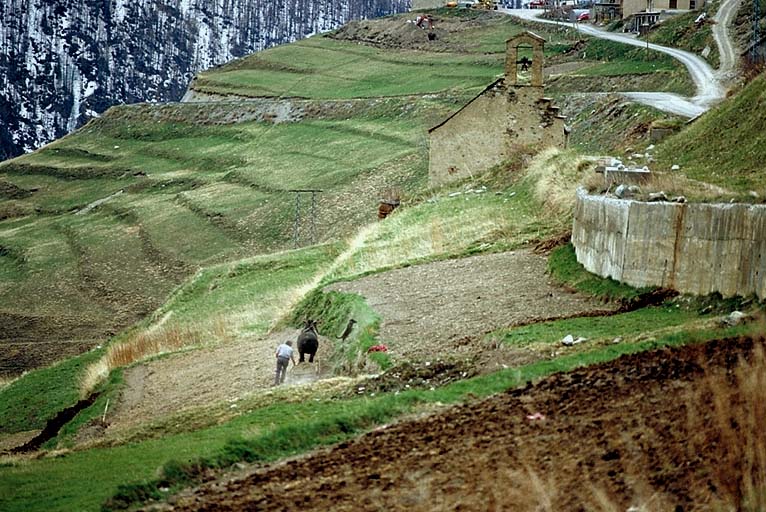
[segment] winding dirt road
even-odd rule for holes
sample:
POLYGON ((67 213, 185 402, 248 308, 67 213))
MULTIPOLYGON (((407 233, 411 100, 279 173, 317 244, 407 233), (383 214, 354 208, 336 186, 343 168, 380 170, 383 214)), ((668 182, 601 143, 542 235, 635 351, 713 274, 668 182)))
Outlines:
MULTIPOLYGON (((724 85, 724 81, 728 80, 736 67, 736 56, 728 34, 728 28, 741 0, 725 0, 716 18, 720 27, 714 32, 721 57, 721 68, 716 72, 705 60, 693 53, 652 43, 648 44, 650 49, 667 54, 681 62, 687 69, 697 89, 694 96, 687 98, 673 93, 651 92, 628 92, 622 94, 630 99, 664 111, 688 117, 695 117, 710 109, 713 105, 725 98, 727 89, 724 85)), ((590 36, 639 47, 647 47, 647 41, 641 40, 630 34, 608 32, 589 24, 582 24, 578 26, 581 32, 590 36)), ((553 24, 560 24, 564 22, 539 18, 540 11, 527 9, 502 9, 505 13, 525 20, 553 24)))
POLYGON ((719 49, 719 58, 720 64, 717 73, 719 82, 725 83, 732 79, 736 74, 738 59, 738 51, 729 34, 729 29, 741 4, 741 0, 724 0, 721 4, 714 18, 716 23, 713 27, 713 34, 719 49))

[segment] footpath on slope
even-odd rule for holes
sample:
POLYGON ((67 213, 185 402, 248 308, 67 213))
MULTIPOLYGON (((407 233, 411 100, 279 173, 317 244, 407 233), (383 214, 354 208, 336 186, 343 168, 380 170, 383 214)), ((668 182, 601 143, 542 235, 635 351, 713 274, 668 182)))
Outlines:
MULTIPOLYGON (((275 348, 288 339, 292 340, 295 348, 299 330, 289 329, 258 338, 242 340, 190 351, 133 366, 125 370, 125 385, 118 402, 108 418, 109 425, 106 434, 110 434, 126 427, 153 420, 190 408, 206 406, 225 401, 234 402, 255 391, 269 389, 273 384, 275 368, 275 348)), ((313 364, 306 363, 295 367, 290 363, 286 384, 296 385, 314 381, 327 374, 328 368, 325 362, 331 351, 327 340, 321 339, 320 350, 313 364)), ((296 350, 295 357, 297 362, 299 356, 296 350)))
POLYGON ((711 510, 711 500, 739 492, 731 474, 743 461, 727 451, 738 445, 730 441, 745 435, 742 387, 720 382, 743 357, 751 359, 755 345, 763 349, 764 340, 739 339, 628 355, 610 362, 552 376, 536 384, 417 419, 383 427, 361 437, 315 453, 208 484, 175 497, 169 505, 153 506, 150 510, 197 511, 264 510, 345 511, 516 510, 711 510), (718 407, 705 403, 711 385, 722 395, 718 407), (723 420, 731 422, 727 431, 719 428, 723 420))
MULTIPOLYGON (((382 317, 381 335, 395 361, 424 360, 436 357, 485 355, 476 362, 485 370, 494 370, 500 364, 523 364, 539 356, 528 352, 481 346, 481 335, 497 328, 564 316, 608 313, 615 308, 555 286, 546 273, 546 258, 526 250, 438 262, 390 271, 351 282, 336 284, 329 288, 358 293, 366 297, 369 303, 382 317)), ((236 400, 252 393, 268 389, 273 381, 275 347, 286 339, 296 339, 298 330, 288 330, 260 338, 227 343, 211 348, 191 351, 137 365, 125 370, 125 389, 113 413, 108 416, 109 426, 107 434, 138 423, 149 421, 189 408, 236 400)), ((320 341, 319 372, 313 371, 308 364, 288 371, 287 385, 301 384, 328 376, 331 341, 323 337, 320 341)))

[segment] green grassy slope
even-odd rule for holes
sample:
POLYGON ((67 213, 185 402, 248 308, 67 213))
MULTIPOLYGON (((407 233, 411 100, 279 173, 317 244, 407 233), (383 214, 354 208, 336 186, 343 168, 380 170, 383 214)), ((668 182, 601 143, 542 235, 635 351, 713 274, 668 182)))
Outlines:
POLYGON ((719 2, 710 2, 702 9, 676 15, 665 20, 651 30, 649 37, 650 41, 657 44, 676 47, 701 55, 707 47, 708 53, 706 59, 712 67, 717 68, 719 64, 718 48, 713 35, 712 28, 713 23, 712 18, 717 11, 719 2), (704 10, 707 14, 707 19, 700 27, 696 26, 694 22, 704 10))
POLYGON ((504 40, 523 29, 506 17, 471 12, 470 18, 482 18, 482 23, 474 23, 470 29, 460 29, 459 41, 452 45, 448 42, 437 51, 412 50, 415 36, 424 37, 419 29, 405 23, 409 15, 393 17, 383 22, 397 25, 390 34, 391 38, 402 37, 400 47, 379 47, 360 45, 353 41, 337 40, 330 37, 316 37, 267 50, 199 74, 190 86, 193 91, 221 95, 232 94, 251 97, 264 96, 279 96, 327 99, 392 96, 431 93, 458 88, 481 89, 502 71, 504 40))
MULTIPOLYGON (((363 98, 446 92, 458 88, 478 91, 503 72, 506 39, 527 29, 512 18, 491 13, 443 11, 436 19, 436 26, 449 25, 452 31, 445 34, 436 30, 440 38, 431 45, 421 43, 422 31, 407 22, 408 14, 375 21, 386 26, 376 37, 381 46, 361 46, 354 41, 345 40, 350 35, 343 29, 336 33, 270 49, 199 74, 190 86, 193 92, 222 97, 230 95, 245 97, 293 97, 321 99, 363 98), (469 17, 474 23, 454 19, 469 17)), ((535 32, 546 39, 546 65, 578 61, 588 68, 587 77, 601 77, 602 91, 604 78, 629 75, 641 78, 641 90, 687 91, 690 85, 684 69, 674 60, 660 53, 644 51, 605 41, 590 39, 574 48, 579 35, 572 29, 551 27, 545 24, 531 24, 535 32)), ((353 35, 374 39, 364 27, 353 35)))
MULTIPOLYGON (((268 50, 201 74, 194 83, 195 91, 252 96, 298 96, 312 99, 294 103, 285 123, 273 123, 285 105, 223 102, 173 105, 143 105, 115 108, 77 132, 34 153, 0 165, 0 316, 9 327, 0 339, 28 342, 78 341, 64 347, 20 345, 25 367, 47 364, 59 354, 73 355, 131 324, 158 307, 177 285, 201 267, 292 247, 295 200, 290 188, 322 188, 317 210, 311 214, 304 201, 301 216, 317 219, 317 241, 339 240, 374 219, 377 200, 386 189, 399 188, 404 194, 418 191, 426 183, 427 129, 456 109, 503 71, 504 39, 525 29, 507 17, 489 13, 442 13, 445 25, 438 48, 413 50, 402 37, 423 34, 406 22, 406 16, 374 21, 385 26, 384 37, 398 37, 399 44, 387 47, 356 44, 348 33, 318 37, 268 50)), ((644 53, 626 52, 615 45, 592 42, 585 45, 591 67, 605 59, 636 71, 635 76, 648 76, 644 53)), ((543 28, 549 62, 583 61, 570 32, 543 28)), ((18 373, 11 360, 0 362, 0 374, 18 373)), ((588 72, 597 80, 606 72, 602 65, 588 72)), ((303 244, 311 237, 305 222, 300 233, 303 244)), ((671 72, 672 65, 661 63, 662 72, 671 72)))
POLYGON ((766 78, 760 75, 735 96, 717 106, 697 120, 687 128, 661 144, 657 149, 660 165, 668 167, 677 163, 687 175, 740 193, 755 190, 763 197, 766 193, 766 176, 763 172, 763 163, 766 158, 766 147, 763 142, 764 123, 763 114, 766 109, 766 78))
MULTIPOLYGON (((128 108, 116 110, 77 133, 39 151, 0 166, 0 180, 30 193, 23 198, 4 201, 0 206, 8 218, 0 222, 0 315, 6 315, 10 326, 34 323, 38 328, 29 341, 82 339, 92 343, 130 324, 155 309, 180 282, 198 267, 292 246, 295 198, 287 189, 315 188, 327 191, 319 198, 318 240, 346 236, 361 224, 374 218, 376 203, 384 185, 410 190, 424 184, 424 124, 418 113, 406 114, 412 102, 402 102, 377 116, 345 120, 319 119, 277 125, 249 122, 223 126, 199 125, 192 122, 157 123, 150 114, 128 108), (86 205, 107 198, 105 202, 86 212, 86 205), (355 198, 343 205, 344 196, 355 198)), ((303 217, 310 215, 304 203, 303 217)), ((303 242, 309 236, 304 225, 303 242)))

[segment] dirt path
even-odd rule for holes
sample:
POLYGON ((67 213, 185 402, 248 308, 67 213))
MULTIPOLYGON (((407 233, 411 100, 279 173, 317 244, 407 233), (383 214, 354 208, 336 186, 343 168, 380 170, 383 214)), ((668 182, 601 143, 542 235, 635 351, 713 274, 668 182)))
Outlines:
POLYGON ((718 79, 725 83, 736 77, 739 59, 737 49, 729 30, 741 4, 741 0, 723 0, 714 18, 716 22, 713 26, 712 29, 715 40, 719 48, 719 55, 720 65, 717 71, 718 79))
POLYGON ((329 289, 355 293, 364 296, 369 305, 382 316, 380 337, 394 359, 423 360, 437 355, 473 353, 483 348, 477 344, 483 334, 499 328, 549 319, 613 310, 614 306, 604 305, 575 293, 569 292, 554 284, 546 273, 547 259, 527 249, 513 252, 485 255, 399 269, 349 282, 332 285, 329 289))
POLYGON ((732 368, 740 355, 752 354, 752 340, 728 340, 700 345, 623 357, 612 362, 553 376, 533 386, 504 393, 476 403, 453 407, 421 419, 395 424, 309 456, 262 468, 226 481, 218 481, 178 496, 167 509, 178 511, 289 510, 342 511, 531 510, 713 510, 712 498, 737 495, 738 483, 733 477, 742 461, 737 453, 728 453, 749 429, 740 431, 749 411, 741 408, 742 388, 728 385, 719 369, 732 368), (715 371, 723 410, 732 423, 724 430, 706 394, 694 391, 709 384, 715 371))
MULTIPOLYGON (((482 335, 497 328, 551 318, 606 311, 610 308, 553 285, 546 274, 546 258, 526 250, 432 263, 396 270, 350 282, 336 284, 330 288, 360 293, 382 317, 381 337, 394 359, 420 361, 437 356, 465 356, 491 350, 480 345, 482 335)), ((274 349, 283 340, 297 338, 297 330, 289 330, 259 339, 251 339, 173 355, 130 368, 125 373, 126 386, 118 403, 109 416, 107 434, 189 408, 235 400, 271 386, 274 369, 274 349)), ((287 384, 309 383, 328 374, 329 369, 319 362, 319 374, 314 367, 290 369, 287 384)), ((501 356, 491 355, 492 365, 484 364, 484 370, 492 370, 510 359, 519 364, 518 357, 536 357, 530 353, 525 356, 509 353, 501 356)), ((331 352, 331 342, 323 337, 320 341, 319 361, 327 361, 331 352)))
MULTIPOLYGON (((210 348, 205 348, 174 355, 132 367, 125 372, 125 388, 115 409, 109 416, 109 427, 106 433, 113 433, 123 428, 154 419, 189 408, 236 400, 254 392, 272 387, 275 367, 274 352, 277 345, 288 339, 296 340, 299 331, 292 329, 261 338, 229 343, 210 348)), ((326 373, 327 368, 323 363, 331 352, 330 343, 324 337, 320 341, 320 350, 314 364, 294 367, 291 364, 285 385, 297 385, 315 381, 326 373)))

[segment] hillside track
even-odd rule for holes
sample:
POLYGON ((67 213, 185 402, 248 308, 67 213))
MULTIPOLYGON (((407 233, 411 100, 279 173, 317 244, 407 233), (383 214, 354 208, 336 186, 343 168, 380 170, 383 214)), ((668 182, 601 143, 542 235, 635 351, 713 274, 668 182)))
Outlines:
POLYGON ((741 0, 724 0, 720 5, 718 10, 714 18, 716 22, 712 28, 714 37, 719 49, 720 61, 720 65, 717 71, 718 79, 724 82, 729 81, 736 77, 737 67, 739 59, 738 54, 739 52, 730 34, 729 29, 741 5, 741 0))
MULTIPOLYGON (((696 93, 688 98, 669 93, 633 92, 624 93, 625 96, 635 101, 652 106, 661 110, 688 117, 695 117, 710 109, 713 105, 725 98, 726 88, 722 83, 720 75, 702 58, 690 52, 646 42, 631 35, 606 31, 589 24, 578 24, 578 31, 590 36, 639 47, 645 47, 669 55, 683 64, 687 69, 696 87, 696 93)), ((529 21, 567 26, 568 23, 540 18, 538 10, 522 9, 503 9, 504 13, 529 21)), ((719 45, 723 43, 728 39, 726 30, 715 38, 719 45)), ((726 53, 726 48, 722 46, 721 51, 722 56, 726 53)), ((722 65, 727 61, 722 57, 722 65)))
MULTIPOLYGON (((191 408, 208 406, 225 401, 234 402, 254 392, 266 390, 273 385, 275 366, 274 351, 283 340, 297 340, 298 330, 288 329, 263 337, 228 343, 191 351, 133 366, 125 371, 125 386, 109 420, 109 428, 100 435, 114 435, 128 427, 158 419, 191 408)), ((330 345, 325 339, 320 339, 320 348, 316 362, 289 367, 285 385, 305 384, 325 376, 328 367, 323 364, 331 352, 330 345)))
MULTIPOLYGON (((351 282, 334 284, 331 288, 361 294, 382 318, 380 338, 395 361, 426 361, 436 358, 456 357, 470 360, 479 367, 476 372, 493 371, 504 365, 517 365, 539 360, 544 356, 531 350, 496 348, 483 344, 482 334, 503 327, 565 316, 608 314, 616 309, 616 305, 606 305, 555 286, 546 274, 546 258, 526 250, 424 264, 390 271, 351 282)), ((274 349, 285 339, 297 339, 298 330, 288 329, 264 337, 242 340, 182 353, 133 366, 125 371, 126 386, 110 418, 106 435, 116 434, 124 428, 194 407, 202 407, 226 401, 235 401, 250 394, 268 389, 272 384, 274 372, 274 349)), ((322 364, 319 372, 307 373, 304 367, 289 368, 286 385, 304 384, 330 376, 330 367, 322 364)), ((320 360, 328 361, 332 352, 332 341, 320 338, 320 360)))
MULTIPOLYGON (((610 362, 552 376, 535 384, 430 415, 380 428, 357 439, 297 459, 256 469, 251 473, 213 482, 178 496, 164 509, 177 511, 292 510, 341 511, 512 510, 603 510, 605 500, 613 511, 637 507, 643 510, 713 510, 713 494, 723 497, 734 490, 726 486, 729 457, 709 394, 697 392, 714 382, 730 382, 731 369, 765 343, 761 340, 732 339, 624 356, 610 362)), ((733 420, 731 434, 744 437, 737 385, 726 388, 733 420)))

